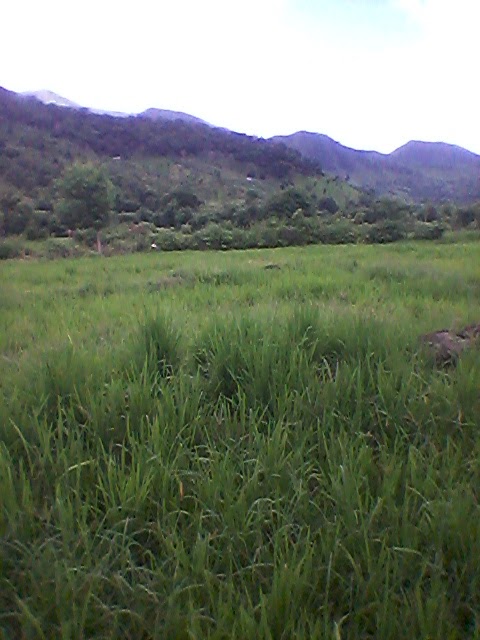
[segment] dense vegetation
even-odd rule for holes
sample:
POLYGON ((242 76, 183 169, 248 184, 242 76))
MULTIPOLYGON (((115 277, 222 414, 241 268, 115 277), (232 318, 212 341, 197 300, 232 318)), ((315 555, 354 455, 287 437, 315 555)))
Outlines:
POLYGON ((125 159, 163 157, 179 160, 186 157, 221 157, 226 163, 246 165, 249 174, 264 178, 271 177, 282 179, 294 174, 315 175, 321 172, 317 163, 303 159, 299 153, 281 145, 235 133, 181 120, 152 120, 146 117, 120 118, 95 114, 87 111, 45 105, 33 98, 28 98, 0 89, 0 143, 1 157, 0 174, 6 182, 31 195, 36 193, 36 189, 47 186, 59 173, 59 168, 69 163, 73 156, 125 159))
POLYGON ((464 237, 453 243, 401 243, 384 247, 350 246, 201 254, 186 252, 49 262, 10 262, 0 265, 0 636, 7 638, 144 638, 201 638, 464 639, 480 637, 480 582, 480 413, 478 348, 464 354, 455 368, 439 369, 418 342, 420 334, 443 327, 460 327, 480 319, 480 245, 464 237))
POLYGON ((476 204, 462 206, 409 203, 401 199, 378 198, 330 175, 324 175, 318 164, 302 159, 299 153, 281 145, 213 128, 201 123, 141 117, 119 118, 53 106, 0 90, 0 235, 8 239, 0 242, 0 259, 22 255, 77 255, 97 246, 110 253, 151 249, 183 249, 271 247, 317 243, 383 243, 408 238, 437 239, 448 229, 480 225, 480 206, 476 204))

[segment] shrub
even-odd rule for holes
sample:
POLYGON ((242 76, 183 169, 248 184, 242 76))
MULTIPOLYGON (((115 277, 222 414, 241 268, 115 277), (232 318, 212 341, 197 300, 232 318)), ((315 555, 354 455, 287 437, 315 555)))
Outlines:
POLYGON ((310 197, 306 194, 298 189, 294 188, 289 188, 282 192, 273 196, 266 204, 265 211, 268 216, 273 215, 286 218, 291 218, 296 211, 300 210, 308 215, 308 214, 312 209, 312 203, 310 197))
POLYGON ((390 220, 385 220, 371 225, 366 234, 365 241, 372 244, 376 243, 380 244, 394 242, 405 238, 407 234, 403 223, 390 220))
POLYGON ((97 239, 97 232, 92 227, 88 229, 76 230, 74 234, 75 240, 90 247, 95 247, 97 239))
POLYGON ((333 197, 327 196, 328 197, 323 197, 319 200, 318 205, 318 211, 326 211, 329 213, 334 214, 338 212, 339 208, 338 204, 333 197))
POLYGON ((317 233, 318 241, 319 241, 325 244, 348 244, 355 243, 358 238, 358 233, 356 227, 348 220, 341 218, 327 224, 319 224, 317 233))
POLYGON ((60 258, 64 258, 69 257, 75 255, 75 248, 72 239, 68 238, 49 238, 45 244, 46 256, 51 259, 60 258))
POLYGON ((0 260, 12 259, 20 256, 22 252, 22 247, 20 243, 16 240, 4 240, 0 242, 0 260))
POLYGON ((32 201, 28 199, 20 199, 15 205, 10 208, 4 208, 3 223, 3 230, 6 235, 18 235, 24 232, 32 220, 34 210, 32 201))
POLYGON ((445 227, 440 224, 433 224, 426 222, 419 222, 415 224, 413 235, 413 239, 426 240, 436 240, 442 237, 445 231, 445 227))

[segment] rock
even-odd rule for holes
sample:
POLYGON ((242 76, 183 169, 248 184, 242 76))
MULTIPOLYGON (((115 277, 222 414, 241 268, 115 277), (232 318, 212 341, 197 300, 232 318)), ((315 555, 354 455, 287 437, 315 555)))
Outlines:
POLYGON ((437 364, 444 365, 455 364, 463 351, 474 346, 480 338, 480 324, 470 325, 457 332, 452 330, 444 329, 434 332, 426 334, 421 337, 421 342, 427 345, 433 353, 437 364))

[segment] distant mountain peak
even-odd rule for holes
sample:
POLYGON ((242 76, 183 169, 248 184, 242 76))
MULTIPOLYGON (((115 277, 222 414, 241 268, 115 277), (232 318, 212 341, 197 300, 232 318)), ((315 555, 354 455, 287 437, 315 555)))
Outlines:
POLYGON ((437 167, 450 168, 459 167, 462 165, 479 165, 480 157, 468 150, 457 145, 443 142, 430 142, 415 140, 411 140, 391 153, 390 155, 395 161, 407 162, 413 165, 421 165, 425 167, 437 167))
POLYGON ((121 112, 104 110, 84 107, 76 103, 49 90, 40 90, 38 91, 24 92, 18 95, 28 98, 34 98, 46 105, 51 105, 78 110, 85 109, 90 112, 99 115, 107 115, 113 117, 128 117, 131 115, 123 112, 121 112))
POLYGON ((29 97, 34 98, 45 104, 54 104, 58 106, 77 109, 82 108, 78 104, 53 92, 53 91, 42 89, 44 90, 32 91, 24 92, 20 94, 25 97, 29 97))
POLYGON ((395 194, 411 200, 439 202, 453 200, 460 202, 470 202, 480 197, 480 156, 458 146, 442 142, 429 142, 412 140, 389 154, 382 154, 378 152, 357 150, 344 146, 326 135, 300 131, 288 136, 276 136, 273 140, 281 142, 298 151, 305 157, 318 162, 325 171, 349 180, 351 184, 370 190, 378 194, 395 194))
POLYGON ((195 116, 182 112, 157 108, 150 108, 140 113, 130 114, 122 112, 97 109, 82 106, 49 90, 44 89, 42 90, 24 92, 18 95, 28 98, 33 98, 47 105, 52 105, 79 110, 86 109, 90 112, 99 115, 106 115, 114 117, 128 117, 132 116, 136 117, 145 118, 156 121, 162 120, 165 121, 175 121, 179 120, 191 124, 199 124, 211 126, 211 124, 195 116))

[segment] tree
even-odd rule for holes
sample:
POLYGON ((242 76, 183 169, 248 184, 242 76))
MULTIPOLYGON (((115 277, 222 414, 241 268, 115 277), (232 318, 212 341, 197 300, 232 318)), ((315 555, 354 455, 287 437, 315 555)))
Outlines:
POLYGON ((330 196, 324 196, 319 200, 318 205, 318 211, 326 211, 332 215, 336 213, 339 209, 338 205, 334 198, 330 196))
POLYGON ((6 189, 0 192, 0 235, 17 235, 23 233, 32 219, 34 207, 31 200, 23 197, 18 191, 7 187, 6 189))
POLYGON ((267 216, 277 216, 283 218, 291 218, 296 211, 300 210, 307 216, 311 214, 312 210, 312 202, 310 198, 307 194, 296 188, 292 187, 282 192, 276 193, 270 198, 266 204, 265 209, 267 216))
POLYGON ((101 253, 100 230, 107 224, 113 203, 113 187, 108 177, 101 168, 91 163, 76 163, 66 169, 58 184, 60 198, 57 204, 56 209, 61 221, 71 229, 86 229, 91 228, 97 230, 97 246, 101 253))
POLYGON ((455 220, 455 226, 458 228, 467 227, 472 224, 475 220, 475 209, 473 205, 459 208, 456 213, 455 220))

